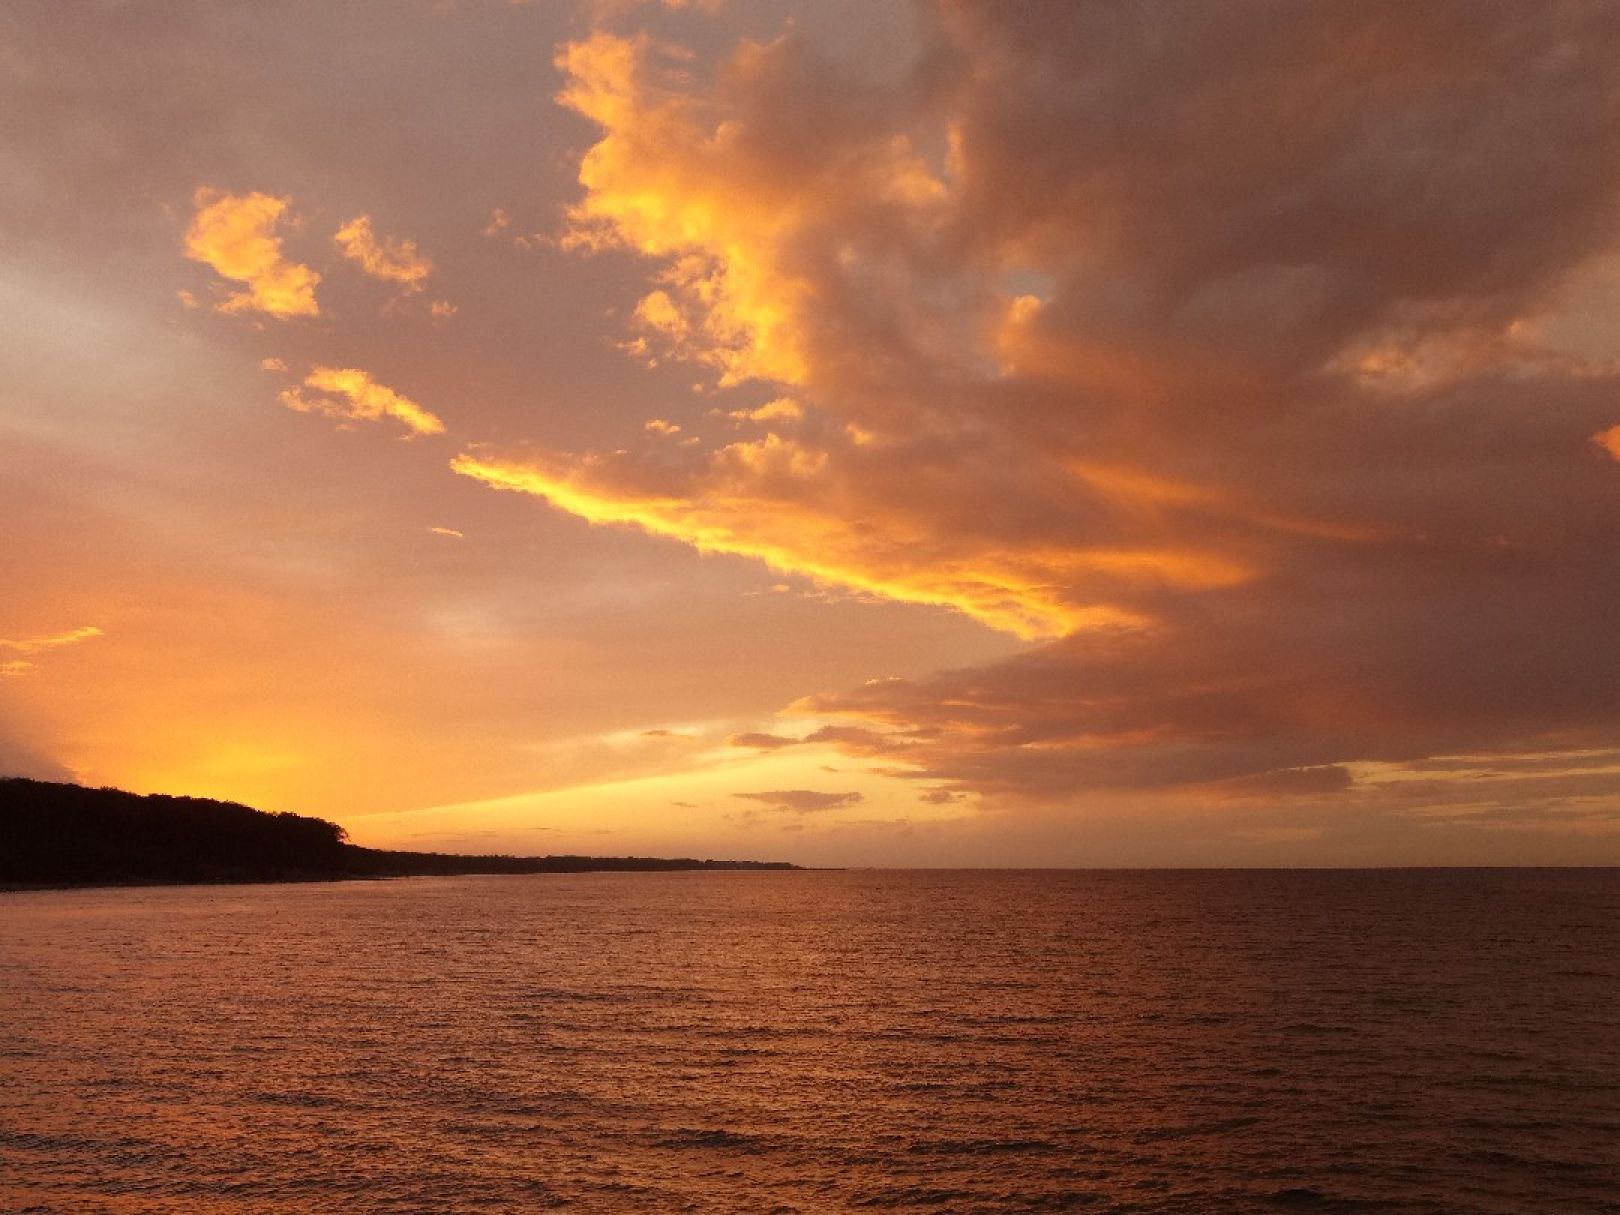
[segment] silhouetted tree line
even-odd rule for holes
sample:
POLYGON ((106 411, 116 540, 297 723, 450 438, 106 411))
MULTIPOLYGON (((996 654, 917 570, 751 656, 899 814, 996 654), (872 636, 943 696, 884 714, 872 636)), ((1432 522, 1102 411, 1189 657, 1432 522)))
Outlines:
POLYGON ((226 881, 270 877, 319 877, 342 872, 346 864, 344 831, 334 823, 289 813, 266 813, 238 804, 191 797, 141 796, 120 791, 19 779, 0 780, 0 881, 50 883, 137 881, 226 881))
POLYGON ((794 869, 787 863, 646 858, 473 856, 369 849, 347 843, 344 828, 323 819, 289 813, 269 813, 234 803, 201 798, 149 795, 16 778, 0 778, 0 883, 34 885, 161 882, 212 882, 317 880, 356 877, 726 869, 794 869))

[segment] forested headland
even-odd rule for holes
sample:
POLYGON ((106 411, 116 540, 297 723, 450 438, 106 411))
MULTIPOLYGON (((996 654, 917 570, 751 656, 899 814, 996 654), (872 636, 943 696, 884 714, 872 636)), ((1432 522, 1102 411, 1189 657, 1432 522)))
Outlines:
POLYGON ((627 857, 468 855, 371 849, 348 843, 343 827, 327 820, 290 813, 270 813, 234 803, 194 797, 151 795, 18 778, 0 778, 0 886, 292 881, 436 875, 566 873, 605 871, 789 870, 797 867, 783 862, 767 862, 627 857))

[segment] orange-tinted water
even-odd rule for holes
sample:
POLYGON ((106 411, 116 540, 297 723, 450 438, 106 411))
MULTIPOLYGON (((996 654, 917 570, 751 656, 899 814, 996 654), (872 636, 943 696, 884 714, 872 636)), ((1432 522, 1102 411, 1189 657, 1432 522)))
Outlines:
POLYGON ((315 885, 0 894, 0 1211, 135 1215, 583 1211, 587 1212, 1138 1211, 1618 1212, 1620 1203, 1620 877, 1613 871, 1396 873, 835 873, 534 876, 315 885))

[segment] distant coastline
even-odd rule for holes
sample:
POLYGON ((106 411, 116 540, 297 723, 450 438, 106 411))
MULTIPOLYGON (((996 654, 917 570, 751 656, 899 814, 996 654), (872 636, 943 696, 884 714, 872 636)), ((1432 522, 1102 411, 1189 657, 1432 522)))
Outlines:
POLYGON ((328 820, 288 813, 270 813, 234 803, 201 798, 152 795, 19 778, 0 778, 0 890, 101 886, 328 881, 424 876, 608 872, 737 871, 786 871, 800 868, 785 862, 636 857, 469 855, 372 849, 348 843, 344 829, 328 820))

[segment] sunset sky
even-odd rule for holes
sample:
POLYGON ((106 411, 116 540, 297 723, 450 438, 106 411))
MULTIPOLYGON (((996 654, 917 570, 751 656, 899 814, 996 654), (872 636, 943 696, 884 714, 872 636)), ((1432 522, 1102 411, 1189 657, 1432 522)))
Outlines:
POLYGON ((1620 5, 1480 0, 1184 3, 825 0, 394 0, 249 4, 15 0, 0 15, 0 773, 225 798, 337 819, 360 844, 479 851, 728 856, 845 865, 1620 863, 1620 5))

